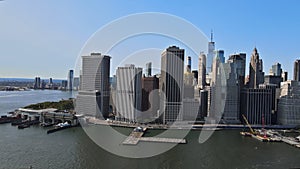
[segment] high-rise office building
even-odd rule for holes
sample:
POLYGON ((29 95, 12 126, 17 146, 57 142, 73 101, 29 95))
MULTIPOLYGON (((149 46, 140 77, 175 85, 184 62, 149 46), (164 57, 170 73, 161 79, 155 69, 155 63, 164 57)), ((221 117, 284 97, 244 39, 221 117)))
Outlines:
POLYGON ((171 123, 177 120, 182 120, 182 106, 183 88, 184 84, 183 80, 184 72, 184 49, 180 49, 180 48, 175 46, 171 46, 162 52, 161 61, 161 71, 160 88, 162 92, 161 95, 161 100, 162 98, 160 109, 160 113, 163 114, 163 123, 171 123), (165 98, 162 97, 164 94, 165 98))
POLYGON ((61 86, 63 90, 66 90, 68 85, 68 81, 66 80, 62 80, 61 82, 61 86))
POLYGON ((225 63, 224 51, 222 50, 216 50, 215 52, 214 50, 214 55, 215 55, 213 59, 212 67, 211 78, 211 85, 213 86, 216 82, 219 69, 219 64, 221 63, 225 63))
POLYGON ((200 105, 199 110, 197 118, 197 120, 204 120, 205 116, 206 118, 208 114, 208 91, 206 90, 201 90, 199 91, 200 93, 199 92, 200 105))
POLYGON ((42 80, 41 85, 41 89, 45 89, 46 85, 46 84, 45 80, 42 80))
POLYGON ((264 77, 264 84, 275 84, 279 89, 280 87, 280 85, 283 80, 283 78, 281 76, 267 75, 264 77))
POLYGON ((81 114, 88 114, 95 117, 100 118, 107 118, 109 115, 109 110, 110 88, 109 80, 110 68, 110 61, 111 57, 106 55, 102 55, 101 53, 91 53, 91 56, 82 56, 82 68, 80 78, 80 90, 78 93, 76 101, 76 106, 75 111, 81 114))
POLYGON ((204 53, 202 53, 199 55, 198 68, 198 86, 200 89, 204 89, 204 88, 206 84, 206 57, 204 53))
POLYGON ((186 72, 192 73, 191 72, 191 56, 188 56, 187 59, 186 72))
POLYGON ((73 90, 79 90, 80 80, 80 78, 78 77, 74 77, 73 80, 73 90))
POLYGON ((218 50, 214 51, 215 58, 216 57, 219 59, 220 63, 225 63, 225 61, 224 50, 218 50))
POLYGON ((67 84, 67 90, 73 90, 74 76, 74 70, 69 70, 67 79, 68 83, 67 81, 68 86, 67 84))
POLYGON ((239 123, 240 105, 240 87, 238 83, 237 68, 237 63, 233 62, 228 62, 226 63, 219 63, 219 70, 217 74, 216 75, 216 81, 212 87, 211 88, 211 102, 210 107, 209 118, 212 120, 220 118, 222 118, 223 122, 226 123, 232 124, 233 123, 239 123))
POLYGON ((34 89, 40 89, 41 87, 41 81, 40 77, 35 77, 34 89))
POLYGON ((191 70, 191 58, 189 55, 187 58, 186 68, 184 74, 184 82, 185 86, 186 86, 193 89, 193 82, 194 78, 192 73, 191 70))
POLYGON ((236 62, 229 62, 223 64, 224 73, 226 82, 224 87, 223 85, 222 89, 226 91, 225 94, 226 96, 220 101, 224 101, 224 107, 222 119, 227 123, 236 123, 234 124, 240 123, 239 119, 240 113, 240 87, 238 83, 239 81, 237 74, 238 69, 236 68, 238 67, 236 62))
POLYGON ((294 81, 288 80, 290 81, 282 82, 281 89, 281 94, 278 103, 278 124, 283 125, 300 125, 300 82, 298 81, 294 81))
MULTIPOLYGON (((235 73, 233 74, 237 77, 235 78, 236 82, 236 86, 237 85, 239 89, 238 100, 240 109, 238 113, 238 115, 240 115, 241 109, 241 95, 242 91, 245 86, 245 79, 246 61, 246 54, 244 53, 237 53, 239 54, 234 54, 229 56, 228 63, 232 63, 233 69, 235 73)), ((232 88, 235 88, 233 84, 232 82, 232 88)))
POLYGON ((273 64, 270 70, 270 75, 277 76, 281 76, 282 72, 281 64, 280 63, 276 63, 274 64, 273 64))
POLYGON ((283 80, 283 81, 287 81, 288 79, 288 72, 287 71, 283 71, 281 76, 283 80))
POLYGON ((142 80, 142 105, 143 117, 141 118, 146 119, 146 118, 150 119, 153 119, 158 116, 159 104, 159 91, 158 93, 159 86, 159 79, 155 76, 151 77, 143 77, 142 80))
POLYGON ((152 76, 152 62, 148 62, 147 64, 146 62, 146 67, 145 76, 148 77, 152 76))
POLYGON ((198 70, 194 70, 192 71, 193 77, 193 86, 197 86, 198 84, 198 70))
POLYGON ((125 67, 118 67, 116 73, 117 82, 116 91, 116 112, 117 110, 116 118, 117 120, 129 122, 138 122, 140 117, 139 111, 141 111, 142 101, 142 68, 138 68, 136 67, 132 64, 128 65, 125 65, 125 67))
POLYGON ((250 64, 249 73, 249 88, 258 88, 260 83, 261 84, 264 83, 264 77, 263 66, 263 62, 259 57, 259 53, 258 53, 256 48, 254 48, 253 52, 252 52, 250 64))
POLYGON ((241 113, 245 115, 248 120, 250 124, 263 125, 261 124, 269 125, 271 124, 272 108, 272 93, 271 89, 265 88, 255 88, 257 89, 252 88, 248 88, 243 90, 241 99, 242 103, 241 109, 242 111, 241 113))
POLYGON ((54 89, 53 79, 51 78, 49 78, 48 84, 47 84, 49 89, 54 89))
POLYGON ((298 58, 294 63, 294 80, 296 81, 300 81, 300 61, 298 58))
POLYGON ((236 74, 237 78, 239 82, 238 83, 241 89, 242 87, 243 89, 245 82, 245 78, 246 62, 246 54, 244 53, 238 53, 240 54, 236 54, 230 55, 230 56, 228 60, 229 63, 234 63, 234 66, 233 64, 236 74))
POLYGON ((211 32, 211 38, 209 43, 208 41, 208 51, 206 59, 207 62, 206 67, 206 73, 208 73, 212 72, 212 67, 214 55, 215 47, 215 42, 213 40, 213 32, 211 32))

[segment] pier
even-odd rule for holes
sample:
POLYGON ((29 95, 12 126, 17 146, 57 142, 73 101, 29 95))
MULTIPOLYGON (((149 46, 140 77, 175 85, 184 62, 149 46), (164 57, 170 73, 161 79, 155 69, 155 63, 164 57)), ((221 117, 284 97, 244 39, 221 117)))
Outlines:
POLYGON ((294 146, 298 148, 300 148, 300 142, 291 137, 282 137, 282 141, 290 145, 294 146))
POLYGON ((29 118, 33 119, 38 120, 44 125, 48 126, 60 123, 68 122, 69 124, 74 125, 74 126, 79 124, 79 122, 77 116, 74 114, 69 113, 65 112, 61 112, 56 109, 52 108, 36 110, 30 109, 20 108, 17 110, 17 114, 19 114, 22 116, 26 117, 25 119, 29 118))
POLYGON ((185 139, 169 138, 151 137, 142 137, 147 129, 147 128, 138 127, 134 129, 128 137, 124 140, 122 144, 127 145, 137 145, 140 141, 147 142, 152 142, 165 143, 182 144, 186 144, 186 140, 185 139))

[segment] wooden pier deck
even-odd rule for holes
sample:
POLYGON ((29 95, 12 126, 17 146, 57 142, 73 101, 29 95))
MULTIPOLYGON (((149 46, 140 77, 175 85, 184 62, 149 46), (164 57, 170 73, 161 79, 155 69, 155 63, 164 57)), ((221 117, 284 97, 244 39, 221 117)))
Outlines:
POLYGON ((124 140, 122 144, 127 145, 136 145, 140 142, 138 141, 149 142, 154 142, 165 143, 182 144, 186 144, 186 140, 185 139, 169 138, 151 137, 142 137, 144 133, 147 129, 148 128, 144 128, 143 131, 139 131, 133 130, 131 134, 124 140))
POLYGON ((186 140, 184 139, 171 138, 167 138, 151 137, 143 137, 138 140, 148 142, 153 142, 168 143, 182 144, 186 144, 186 140))

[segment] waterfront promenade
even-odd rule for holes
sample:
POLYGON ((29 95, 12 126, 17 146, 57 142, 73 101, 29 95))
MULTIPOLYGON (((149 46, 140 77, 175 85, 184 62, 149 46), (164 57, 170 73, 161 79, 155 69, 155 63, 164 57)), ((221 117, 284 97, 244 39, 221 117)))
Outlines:
MULTIPOLYGON (((82 118, 83 122, 85 122, 93 124, 106 125, 120 127, 126 127, 133 128, 141 126, 141 127, 145 127, 149 129, 182 129, 203 130, 210 130, 231 129, 241 129, 248 128, 248 127, 242 124, 193 124, 193 122, 183 122, 175 123, 171 125, 159 124, 148 124, 130 123, 118 121, 110 120, 104 120, 98 119, 94 117, 88 116, 84 116, 86 117, 82 118)), ((264 125, 266 126, 258 125, 252 125, 250 126, 254 129, 260 129, 264 127, 266 129, 293 129, 298 126, 292 125, 289 126, 285 125, 264 125)))

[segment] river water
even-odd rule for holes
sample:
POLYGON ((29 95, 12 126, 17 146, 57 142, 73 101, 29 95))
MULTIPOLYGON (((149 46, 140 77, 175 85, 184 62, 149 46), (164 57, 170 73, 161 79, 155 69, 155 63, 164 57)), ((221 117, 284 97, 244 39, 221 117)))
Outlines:
MULTIPOLYGON (((80 127, 71 128, 47 135, 46 129, 39 126, 34 126, 21 130, 9 124, 0 124, 0 168, 7 169, 20 169, 32 167, 33 169, 38 168, 45 169, 43 168, 55 169, 59 168, 66 169, 72 168, 77 169, 140 169, 170 169, 191 168, 232 169, 236 168, 241 169, 252 169, 259 168, 265 169, 300 168, 300 149, 281 143, 265 143, 249 138, 240 137, 238 130, 226 130, 216 131, 209 140, 202 144, 197 143, 200 131, 191 131, 186 137, 188 144, 181 144, 162 154, 150 158, 136 159, 126 158, 118 156, 104 150, 93 142, 80 127)), ((45 101, 57 101, 63 98, 65 99, 72 97, 73 93, 58 91, 46 91, 0 92, 0 111, 4 113, 29 104, 45 101)), ((158 134, 158 130, 151 130, 145 135, 150 136, 158 134)), ((117 128, 123 133, 130 133, 131 130, 127 128, 117 128)), ((101 126, 100 128, 104 129, 109 126, 101 126)))

